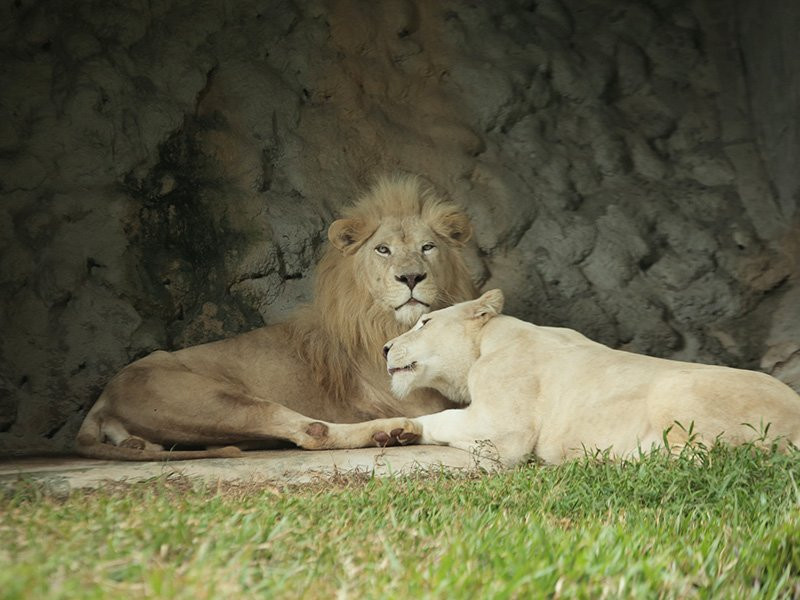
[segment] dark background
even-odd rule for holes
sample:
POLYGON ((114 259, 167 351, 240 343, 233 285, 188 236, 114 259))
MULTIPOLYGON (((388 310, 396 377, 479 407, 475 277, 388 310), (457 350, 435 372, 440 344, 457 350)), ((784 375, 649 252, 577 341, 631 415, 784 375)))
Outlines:
POLYGON ((263 2, 259 1, 2 1, 0 14, 0 453, 68 450, 81 419, 109 377, 126 363, 157 348, 175 348, 226 336, 281 319, 309 295, 311 274, 331 219, 377 174, 396 171, 421 173, 467 208, 477 230, 470 257, 476 281, 505 289, 510 313, 543 324, 571 326, 608 345, 664 356, 766 370, 800 389, 800 280, 798 276, 800 181, 800 2, 633 0, 263 2))

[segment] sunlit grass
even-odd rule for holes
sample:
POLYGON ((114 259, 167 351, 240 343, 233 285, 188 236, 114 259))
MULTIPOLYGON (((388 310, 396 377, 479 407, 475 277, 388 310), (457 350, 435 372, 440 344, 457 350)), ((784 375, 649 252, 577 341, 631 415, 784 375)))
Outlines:
POLYGON ((499 474, 422 473, 404 478, 342 477, 299 488, 247 485, 205 486, 183 479, 165 479, 54 498, 35 486, 21 484, 16 492, 0 500, 0 598, 58 598, 157 597, 202 598, 240 597, 321 598, 438 597, 442 598, 573 597, 748 597, 769 598, 800 597, 800 454, 721 446, 687 452, 676 458, 658 453, 630 463, 589 458, 556 467, 527 466, 499 474))

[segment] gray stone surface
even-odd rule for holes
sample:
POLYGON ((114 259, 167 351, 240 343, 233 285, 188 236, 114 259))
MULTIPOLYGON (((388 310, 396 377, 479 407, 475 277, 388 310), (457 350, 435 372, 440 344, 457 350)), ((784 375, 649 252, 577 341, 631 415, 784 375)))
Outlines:
POLYGON ((569 326, 612 346, 671 357, 766 369, 800 389, 798 285, 798 175, 790 156, 797 157, 797 118, 777 96, 798 90, 796 12, 791 1, 759 6, 715 0, 552 0, 532 2, 315 1, 147 2, 18 0, 0 8, 0 453, 53 452, 69 448, 81 419, 109 377, 126 363, 151 351, 208 341, 283 319, 310 291, 309 279, 333 215, 377 174, 397 170, 422 173, 465 206, 477 227, 471 262, 480 284, 505 288, 510 313, 541 324, 569 326))
POLYGON ((104 461, 71 457, 25 458, 0 462, 0 489, 12 491, 24 483, 35 483, 61 495, 72 490, 101 488, 112 483, 135 483, 160 477, 181 476, 211 484, 219 482, 243 482, 289 484, 304 484, 340 475, 365 474, 379 476, 400 476, 444 469, 463 472, 479 469, 490 470, 497 467, 492 461, 455 448, 431 446, 393 447, 392 448, 325 451, 280 450, 247 453, 245 458, 157 462, 132 462, 104 461))
POLYGON ((745 78, 750 101, 753 108, 753 119, 766 168, 775 187, 776 198, 785 217, 789 218, 794 214, 800 194, 800 180, 797 175, 797 166, 800 162, 800 120, 797 115, 800 104, 800 68, 798 32, 800 28, 800 4, 792 0, 776 0, 767 11, 753 2, 737 0, 745 78))

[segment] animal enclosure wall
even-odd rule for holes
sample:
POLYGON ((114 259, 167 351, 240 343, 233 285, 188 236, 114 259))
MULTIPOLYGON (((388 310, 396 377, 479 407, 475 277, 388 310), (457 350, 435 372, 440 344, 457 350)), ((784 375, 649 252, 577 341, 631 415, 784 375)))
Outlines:
POLYGON ((508 312, 537 323, 572 327, 608 345, 656 355, 763 369, 800 389, 800 185, 796 165, 800 163, 800 4, 787 0, 768 3, 670 0, 388 1, 161 1, 15 0, 0 9, 0 454, 67 450, 86 411, 113 372, 156 348, 172 349, 226 336, 281 319, 309 295, 312 270, 332 219, 377 173, 419 172, 465 207, 477 230, 471 260, 477 282, 506 291, 508 312))

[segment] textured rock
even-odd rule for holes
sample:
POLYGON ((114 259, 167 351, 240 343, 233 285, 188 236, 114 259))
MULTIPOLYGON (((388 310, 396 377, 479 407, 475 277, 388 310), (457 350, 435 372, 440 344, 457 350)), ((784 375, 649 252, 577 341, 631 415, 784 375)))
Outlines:
POLYGON ((0 452, 68 449, 82 417, 110 376, 126 363, 157 348, 174 348, 223 337, 284 318, 310 294, 310 277, 331 219, 375 174, 398 170, 422 173, 464 205, 477 227, 470 261, 478 282, 506 289, 509 312, 543 324, 570 326, 612 346, 664 356, 766 369, 800 388, 797 222, 800 185, 792 161, 800 151, 796 120, 776 98, 770 64, 786 65, 781 80, 797 95, 797 38, 769 31, 794 31, 770 9, 760 30, 746 2, 733 11, 721 0, 686 1, 551 0, 479 3, 398 0, 377 5, 349 0, 330 2, 96 2, 19 0, 0 7, 0 452), (791 136, 781 138, 779 124, 787 121, 791 136), (763 68, 743 71, 742 60, 763 68))

